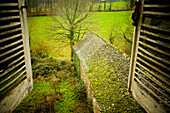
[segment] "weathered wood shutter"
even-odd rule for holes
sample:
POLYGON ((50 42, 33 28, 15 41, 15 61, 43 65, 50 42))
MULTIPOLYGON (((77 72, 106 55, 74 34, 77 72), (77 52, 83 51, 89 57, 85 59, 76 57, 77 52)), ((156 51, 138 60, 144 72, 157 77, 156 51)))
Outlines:
POLYGON ((139 10, 140 14, 138 25, 135 30, 133 47, 131 60, 131 64, 128 87, 131 91, 136 100, 142 105, 147 112, 155 113, 170 112, 170 35, 170 7, 169 0, 140 0, 140 6, 139 10))
POLYGON ((10 112, 15 109, 15 108, 23 99, 33 87, 31 66, 30 55, 29 43, 27 25, 27 18, 25 4, 25 0, 1 0, 0 3, 0 112, 2 113, 6 112, 10 112))

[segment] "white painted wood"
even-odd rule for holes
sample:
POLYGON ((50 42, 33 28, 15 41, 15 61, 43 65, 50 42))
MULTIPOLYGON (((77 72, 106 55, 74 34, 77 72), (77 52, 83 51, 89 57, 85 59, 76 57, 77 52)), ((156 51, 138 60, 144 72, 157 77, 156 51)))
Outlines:
POLYGON ((0 43, 11 40, 12 39, 14 39, 21 36, 23 34, 19 34, 6 38, 0 40, 0 43))
MULTIPOLYGON (((2 84, 17 74, 26 67, 25 65, 23 66, 15 72, 6 78, 1 81, 0 80, 0 84, 2 84)), ((0 91, 2 91, 1 89, 0 91)))
POLYGON ((144 0, 141 0, 139 12, 140 12, 139 19, 137 27, 135 27, 133 41, 132 48, 131 57, 131 61, 129 73, 128 80, 128 91, 130 91, 131 87, 132 83, 133 85, 134 74, 136 66, 137 57, 139 42, 140 33, 142 21, 143 15, 143 8, 144 0))
MULTIPOLYGON (((147 80, 137 72, 135 72, 136 76, 137 74, 139 78, 140 76, 140 80, 141 78, 144 82, 145 80, 145 83, 149 84, 152 88, 156 89, 156 91, 160 93, 166 97, 166 98, 170 99, 169 95, 167 95, 167 94, 163 92, 158 88, 151 83, 154 83, 147 80)), ((136 79, 138 79, 137 77, 136 79)), ((156 93, 155 95, 157 95, 156 93)), ((153 93, 154 93, 154 92, 153 91, 153 93)))
MULTIPOLYGON (((24 54, 14 61, 13 61, 6 66, 9 67, 16 63, 19 63, 10 69, 10 68, 5 71, 4 70, 0 70, 0 71, 4 71, 5 75, 10 71, 18 66, 18 65, 23 64, 23 66, 15 72, 13 73, 9 76, 1 81, 0 80, 0 84, 6 84, 4 87, 3 86, 0 90, 1 92, 3 89, 3 93, 0 94, 4 94, 9 91, 10 91, 10 93, 0 101, 0 111, 1 113, 12 112, 16 107, 25 97, 32 89, 33 88, 32 71, 31 66, 30 53, 29 44, 28 33, 27 22, 26 9, 20 7, 25 5, 25 0, 18 0, 18 3, 4 3, 6 4, 1 3, 0 6, 7 6, 5 7, 12 6, 18 6, 20 16, 15 16, 1 17, 0 20, 12 19, 16 19, 16 18, 20 19, 21 22, 17 22, 9 25, 0 26, 0 29, 4 29, 16 26, 21 25, 21 28, 19 28, 20 31, 22 27, 22 39, 16 41, 10 44, 4 46, 0 48, 0 50, 8 49, 8 48, 12 46, 20 43, 23 42, 23 45, 24 50, 19 51, 19 52, 8 57, 3 60, 0 60, 1 64, 2 63, 23 52, 24 54), (8 81, 9 79, 17 74, 18 72, 19 76, 18 76, 11 81, 8 81), (7 80, 9 83, 6 83, 7 80), (25 58, 24 59, 24 60, 21 59, 25 58), (25 64, 22 63, 26 62, 25 63, 25 64), (17 84, 20 83, 19 85, 17 84), (17 87, 15 86, 18 85, 17 87), (26 76, 25 74, 26 72, 26 76), (12 92, 11 90, 12 88, 12 92)), ((3 35, 5 34, 14 32, 18 30, 19 29, 14 29, 16 30, 7 30, 7 31, 0 33, 3 35)), ((22 47, 22 45, 2 54, 5 55, 9 53, 10 52, 14 51, 19 48, 22 47)), ((6 39, 2 40, 1 41, 1 42, 6 41, 6 39)), ((1 13, 4 13, 6 11, 1 11, 1 13)), ((7 12, 11 12, 11 11, 7 11, 7 12)), ((16 12, 14 11, 12 11, 12 12, 16 12)), ((9 38, 12 39, 14 38, 9 38)))
POLYGON ((20 18, 22 31, 23 39, 24 49, 25 59, 26 63, 25 61, 26 67, 26 73, 28 82, 28 86, 27 86, 29 91, 31 91, 33 88, 33 80, 32 75, 31 60, 30 50, 29 41, 28 29, 27 22, 27 17, 26 8, 22 8, 21 10, 21 6, 25 6, 26 3, 25 2, 27 1, 23 0, 18 0, 20 12, 20 18))
POLYGON ((157 61, 152 58, 147 56, 140 52, 137 53, 146 59, 158 65, 159 66, 160 66, 167 69, 169 71, 170 71, 170 67, 167 65, 165 65, 157 61))
POLYGON ((0 6, 18 6, 18 3, 1 3, 0 6))
MULTIPOLYGON (((165 40, 169 41, 170 39, 168 33, 170 33, 169 29, 162 29, 155 26, 149 25, 144 24, 140 21, 139 20, 139 25, 137 26, 134 38, 137 38, 133 41, 139 41, 137 46, 137 42, 134 42, 132 49, 131 62, 129 77, 128 84, 128 90, 131 91, 134 97, 145 110, 150 113, 164 113, 168 112, 170 105, 168 102, 170 98, 168 94, 170 93, 170 89, 169 88, 170 82, 169 77, 170 79, 169 73, 159 68, 160 67, 165 69, 168 71, 170 70, 169 67, 170 61, 167 59, 156 56, 151 52, 148 51, 153 50, 157 53, 162 54, 168 56, 170 56, 169 52, 166 51, 170 48, 170 46, 163 41, 165 40), (163 50, 145 42, 145 41, 154 43, 155 45, 167 48, 167 50, 163 50), (152 39, 146 36, 145 37, 145 33, 147 35, 153 36, 157 39, 160 39, 160 41, 152 39), (142 25, 142 30, 137 28, 141 27, 142 25), (141 26, 140 27, 140 22, 141 22, 141 26), (146 48, 150 49, 148 50, 146 49, 146 48), (139 35, 136 34, 139 33, 139 35)), ((140 12, 140 20, 144 19, 146 15, 154 18, 155 17, 165 16, 169 18, 170 14, 170 13, 165 12, 144 11, 140 12), (141 15, 145 15, 144 16, 141 19, 141 15)), ((158 8, 167 8, 170 6, 169 4, 159 5, 152 5, 154 4, 146 5, 144 4, 143 0, 139 0, 143 2, 140 4, 144 7, 158 8)))
POLYGON ((14 13, 19 12, 19 10, 1 10, 0 13, 14 13))
POLYGON ((18 29, 8 30, 10 31, 1 32, 0 35, 4 35, 10 33, 16 32, 21 30, 21 28, 16 28, 18 29))
POLYGON ((0 50, 2 50, 10 47, 20 43, 23 42, 23 39, 21 39, 8 45, 6 45, 0 48, 0 50))
POLYGON ((17 26, 21 24, 21 22, 17 22, 15 23, 2 26, 0 26, 0 29, 4 29, 12 27, 17 26))
POLYGON ((19 61, 25 57, 23 54, 22 56, 15 60, 9 64, 8 65, 7 67, 9 67, 13 65, 15 63, 19 61))
POLYGON ((158 34, 144 30, 141 30, 142 33, 151 35, 157 37, 168 40, 170 40, 170 36, 158 34))
POLYGON ((167 91, 168 92, 170 92, 170 89, 166 86, 164 85, 166 84, 161 84, 163 83, 157 80, 153 79, 154 78, 150 76, 143 71, 137 67, 136 66, 137 71, 138 71, 145 75, 148 79, 156 84, 167 91))
POLYGON ((0 18, 0 21, 5 20, 15 19, 19 19, 21 17, 19 16, 10 16, 8 17, 4 17, 0 18))
POLYGON ((149 11, 143 11, 143 14, 151 15, 158 16, 169 16, 170 14, 170 13, 157 12, 149 11))
POLYGON ((24 52, 24 50, 22 50, 8 57, 3 60, 0 61, 0 63, 2 63, 6 62, 6 61, 11 59, 20 54, 24 52))
POLYGON ((156 73, 154 72, 156 71, 150 70, 146 67, 141 64, 142 63, 136 62, 136 64, 140 66, 144 69, 150 73, 155 77, 159 79, 163 82, 167 84, 168 85, 170 85, 170 84, 165 78, 161 76, 156 73))
POLYGON ((165 108, 164 110, 163 106, 159 105, 156 100, 143 89, 142 89, 136 81, 134 81, 132 85, 132 93, 135 98, 138 102, 140 104, 141 104, 148 113, 166 113, 165 108))
POLYGON ((0 106, 1 113, 8 113, 12 112, 15 108, 24 98, 28 93, 28 82, 26 78, 25 80, 18 85, 10 94, 1 101, 0 106))
POLYGON ((142 25, 142 26, 150 29, 161 31, 170 33, 170 30, 158 28, 159 27, 149 25, 143 24, 142 25))
POLYGON ((14 66, 10 68, 9 68, 0 75, 0 77, 2 77, 14 69, 19 66, 26 61, 24 60, 20 62, 14 66))
POLYGON ((155 59, 170 65, 170 61, 167 60, 160 57, 158 57, 144 49, 145 48, 139 47, 138 46, 139 50, 140 50, 151 57, 153 57, 155 59))
POLYGON ((168 53, 162 50, 152 46, 153 45, 149 45, 144 42, 140 41, 139 42, 139 43, 146 47, 147 47, 158 52, 162 53, 162 54, 170 56, 170 53, 168 53))
POLYGON ((161 41, 154 40, 149 38, 145 36, 140 35, 142 36, 139 37, 150 42, 163 46, 167 48, 170 48, 170 46, 167 44, 161 41))
POLYGON ((14 83, 17 79, 23 75, 25 75, 23 74, 27 71, 26 70, 24 71, 20 74, 14 79, 11 81, 6 85, 0 89, 0 91, 1 91, 7 88, 14 83))
POLYGON ((23 47, 23 45, 21 45, 15 48, 5 52, 1 54, 0 53, 0 57, 4 56, 10 53, 15 51, 16 50, 17 50, 23 47))

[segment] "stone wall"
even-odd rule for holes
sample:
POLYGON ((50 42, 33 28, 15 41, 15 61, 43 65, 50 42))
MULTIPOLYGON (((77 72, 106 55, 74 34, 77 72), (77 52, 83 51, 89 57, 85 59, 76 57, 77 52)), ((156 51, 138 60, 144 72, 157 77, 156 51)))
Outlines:
POLYGON ((128 95, 127 88, 129 69, 130 60, 129 59, 125 54, 121 52, 112 45, 110 44, 101 37, 91 32, 89 32, 78 44, 74 46, 74 49, 76 53, 79 58, 81 63, 80 67, 81 71, 81 77, 85 84, 87 91, 88 98, 91 99, 93 105, 93 109, 95 113, 104 112, 130 112, 134 111, 137 112, 141 112, 141 106, 130 96, 132 95, 128 95))
POLYGON ((80 71, 81 71, 80 75, 82 80, 83 80, 86 87, 87 93, 87 98, 90 99, 91 103, 92 101, 93 108, 93 112, 96 113, 100 113, 100 110, 96 100, 94 97, 92 87, 92 85, 91 85, 85 70, 81 62, 80 63, 80 71))

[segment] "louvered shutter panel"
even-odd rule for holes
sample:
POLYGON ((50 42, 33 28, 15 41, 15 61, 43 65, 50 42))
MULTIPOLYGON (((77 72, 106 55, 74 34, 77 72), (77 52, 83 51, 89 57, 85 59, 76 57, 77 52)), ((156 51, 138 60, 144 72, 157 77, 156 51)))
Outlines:
POLYGON ((30 57, 29 43, 27 25, 27 19, 25 5, 25 0, 1 0, 0 3, 0 56, 0 111, 1 113, 10 112, 15 109, 15 107, 19 104, 32 88, 33 87, 32 76, 31 64, 30 57))
POLYGON ((142 105, 147 112, 156 113, 170 112, 170 35, 170 7, 169 0, 140 0, 140 18, 135 32, 134 39, 131 61, 131 65, 129 78, 129 82, 128 86, 136 100, 142 105))

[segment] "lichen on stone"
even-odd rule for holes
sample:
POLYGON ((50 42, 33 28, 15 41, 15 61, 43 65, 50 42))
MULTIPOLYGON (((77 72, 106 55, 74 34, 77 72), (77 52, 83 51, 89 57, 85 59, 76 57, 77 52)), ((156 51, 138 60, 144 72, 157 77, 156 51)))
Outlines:
POLYGON ((90 57, 86 63, 89 69, 87 70, 87 74, 92 85, 93 89, 94 97, 98 103, 100 108, 101 112, 128 112, 136 110, 136 112, 140 112, 141 109, 137 109, 141 107, 136 103, 136 101, 130 97, 131 96, 127 94, 127 87, 129 68, 129 62, 124 55, 119 53, 118 50, 114 50, 110 45, 103 45, 94 55, 90 57))

